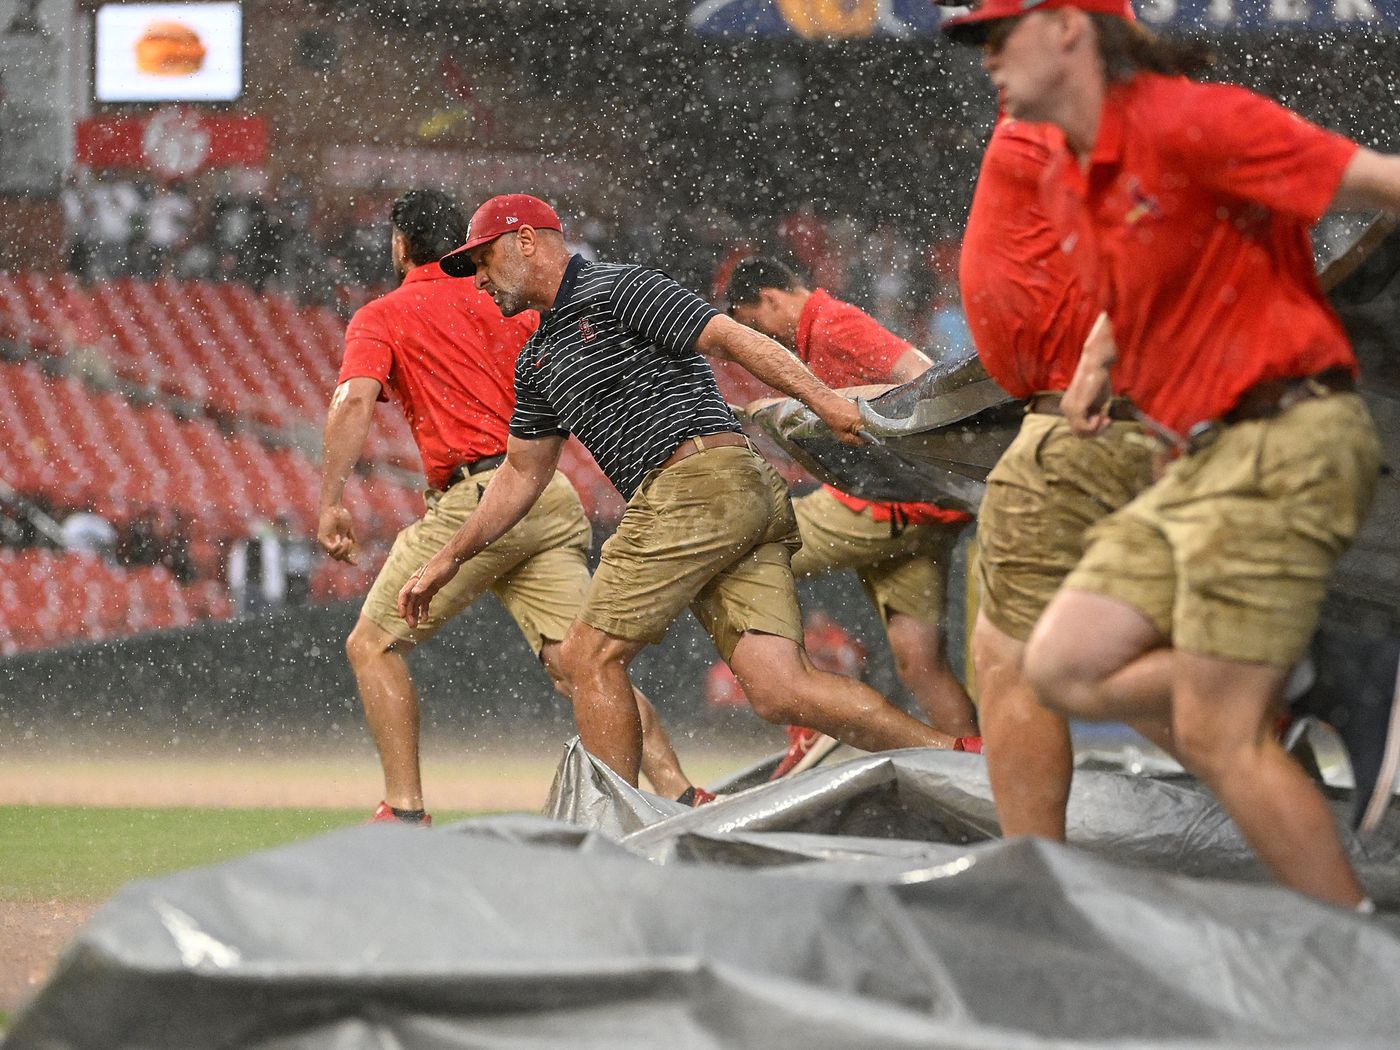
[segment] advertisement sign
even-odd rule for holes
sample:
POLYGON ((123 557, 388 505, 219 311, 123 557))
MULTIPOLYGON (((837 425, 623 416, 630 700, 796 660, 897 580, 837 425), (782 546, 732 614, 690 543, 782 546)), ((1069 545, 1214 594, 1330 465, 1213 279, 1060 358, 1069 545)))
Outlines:
POLYGON ((242 92, 242 9, 238 2, 105 4, 97 9, 95 23, 95 95, 98 102, 147 102, 170 101, 214 102, 235 100, 242 92))
POLYGON ((1272 32, 1311 29, 1319 30, 1376 28, 1393 30, 1400 26, 1400 0, 1138 0, 1135 9, 1140 19, 1149 26, 1186 31, 1211 32, 1234 30, 1263 30, 1272 32))
POLYGON ((100 117, 81 121, 77 128, 76 154, 79 163, 97 169, 119 168, 146 171, 163 178, 183 177, 210 167, 262 167, 268 158, 268 128, 262 117, 202 113, 181 107, 168 107, 144 117, 100 117))
MULTIPOLYGON (((940 8, 931 0, 702 0, 693 5, 687 20, 694 32, 717 36, 770 36, 828 40, 870 37, 907 37, 935 35, 941 20, 963 12, 966 8, 940 8)), ((1370 28, 1393 30, 1400 27, 1400 0, 1135 0, 1136 15, 1148 26, 1182 32, 1214 33, 1236 31, 1352 30, 1370 28)), ((1032 1, 1023 5, 1028 11, 1035 6, 1032 1)))
POLYGON ((688 20, 693 29, 705 35, 764 35, 793 36, 810 39, 831 39, 882 36, 906 37, 936 32, 939 22, 938 8, 929 0, 705 0, 692 8, 688 20))

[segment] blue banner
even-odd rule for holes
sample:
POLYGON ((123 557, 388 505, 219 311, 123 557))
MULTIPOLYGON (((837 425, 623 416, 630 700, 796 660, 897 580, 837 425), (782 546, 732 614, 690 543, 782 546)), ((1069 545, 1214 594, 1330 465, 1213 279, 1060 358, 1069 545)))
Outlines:
MULTIPOLYGON (((940 8, 931 0, 702 0, 693 7, 687 21, 697 33, 719 36, 782 36, 812 39, 928 36, 936 33, 941 20, 961 12, 961 8, 940 8)), ((1148 26, 1198 32, 1319 30, 1400 29, 1400 0, 1135 0, 1138 17, 1148 26)))
POLYGON ((702 34, 720 36, 790 36, 811 39, 829 39, 875 37, 909 37, 936 33, 940 20, 940 9, 930 0, 704 0, 693 7, 688 19, 692 28, 702 34))
POLYGON ((1393 30, 1400 28, 1400 0, 1135 0, 1135 11, 1146 25, 1189 31, 1226 31, 1239 29, 1274 31, 1305 30, 1352 30, 1369 28, 1393 30))

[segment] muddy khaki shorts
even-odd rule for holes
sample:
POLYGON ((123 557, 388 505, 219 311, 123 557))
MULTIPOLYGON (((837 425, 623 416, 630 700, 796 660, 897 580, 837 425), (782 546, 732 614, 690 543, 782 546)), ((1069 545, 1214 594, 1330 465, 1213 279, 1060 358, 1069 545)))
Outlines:
POLYGON ((1364 403, 1356 394, 1335 394, 1299 403, 1274 418, 1240 423, 1225 428, 1210 447, 1174 463, 1155 486, 1091 531, 1086 555, 1065 586, 1115 597, 1140 610, 1178 649, 1202 655, 1285 668, 1293 665, 1311 638, 1333 565, 1358 532, 1369 507, 1379 470, 1381 449, 1364 403))
POLYGON ((1045 413, 1028 413, 1016 438, 989 474, 986 493, 978 513, 978 570, 982 612, 1002 633, 1025 642, 1044 609, 1084 553, 1088 528, 1137 497, 1152 481, 1153 443, 1134 422, 1112 422, 1105 432, 1090 440, 1073 435, 1065 418, 1045 413))
POLYGON ((427 620, 413 629, 397 614, 397 596, 410 575, 441 549, 475 510, 492 471, 467 477, 444 492, 430 490, 425 497, 427 508, 423 518, 401 531, 362 608, 362 615, 397 639, 420 644, 487 591, 494 593, 517 623, 536 655, 546 641, 561 641, 578 613, 589 579, 587 561, 592 533, 577 495, 567 478, 558 471, 527 516, 487 549, 461 566, 455 578, 432 599, 427 620))
POLYGON ((600 562, 579 616, 582 621, 617 638, 648 643, 660 642, 671 623, 689 605, 727 662, 746 630, 778 635, 802 644, 802 625, 791 568, 792 555, 800 543, 786 484, 771 466, 745 446, 721 446, 689 456, 668 469, 651 471, 631 499, 614 535, 603 545, 600 562))
POLYGON ((964 524, 914 524, 892 531, 890 521, 877 521, 868 510, 854 511, 823 487, 793 502, 803 546, 792 558, 792 573, 799 578, 853 569, 887 626, 891 613, 905 614, 927 624, 937 625, 943 618, 949 561, 964 524))

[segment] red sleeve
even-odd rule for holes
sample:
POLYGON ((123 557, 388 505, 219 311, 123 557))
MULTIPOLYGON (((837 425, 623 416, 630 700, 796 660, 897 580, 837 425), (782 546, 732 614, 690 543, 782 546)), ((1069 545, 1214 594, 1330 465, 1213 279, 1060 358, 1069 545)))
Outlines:
POLYGON ((1014 120, 1002 120, 994 129, 985 154, 979 180, 1037 186, 1050 159, 1057 150, 1052 148, 1053 136, 1058 133, 1048 125, 1033 125, 1014 120))
POLYGON ((858 365, 864 368, 868 382, 885 382, 889 380, 895 365, 913 346, 884 327, 872 318, 862 314, 853 319, 851 336, 853 349, 858 357, 858 365))
POLYGON ((1311 225, 1317 222, 1332 204, 1345 169, 1359 147, 1352 140, 1317 126, 1275 102, 1245 89, 1226 85, 1195 85, 1199 96, 1189 101, 1171 139, 1187 170, 1222 194, 1261 205, 1275 212, 1296 217, 1311 225))
MULTIPOLYGON (((913 346, 886 329, 877 321, 855 307, 833 312, 821 342, 822 356, 830 359, 837 369, 836 374, 848 376, 857 384, 887 382, 896 363, 913 346)), ((816 367, 819 363, 814 353, 813 370, 822 379, 821 371, 816 367)), ((837 380, 840 385, 849 385, 845 379, 837 380)))
POLYGON ((343 359, 337 384, 341 384, 353 378, 370 378, 380 383, 379 401, 388 401, 387 386, 393 363, 393 352, 383 325, 375 312, 363 307, 356 312, 347 326, 343 359))

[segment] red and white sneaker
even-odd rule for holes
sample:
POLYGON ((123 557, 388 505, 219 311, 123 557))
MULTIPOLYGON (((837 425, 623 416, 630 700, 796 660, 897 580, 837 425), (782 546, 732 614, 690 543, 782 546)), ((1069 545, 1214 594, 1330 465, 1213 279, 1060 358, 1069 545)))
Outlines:
POLYGON ((839 745, 839 741, 832 737, 810 728, 798 726, 790 726, 786 729, 789 740, 789 746, 787 752, 770 777, 770 780, 776 780, 788 775, 806 770, 816 765, 839 745))
POLYGON ((404 819, 397 815, 386 801, 381 801, 368 821, 369 824, 382 823, 400 823, 410 826, 429 827, 432 823, 432 816, 425 812, 421 820, 404 819))
POLYGON ((958 751, 977 754, 983 754, 983 738, 980 736, 956 737, 953 750, 958 751))
POLYGON ((684 805, 694 808, 714 801, 718 798, 716 794, 698 786, 690 786, 674 800, 684 805))

